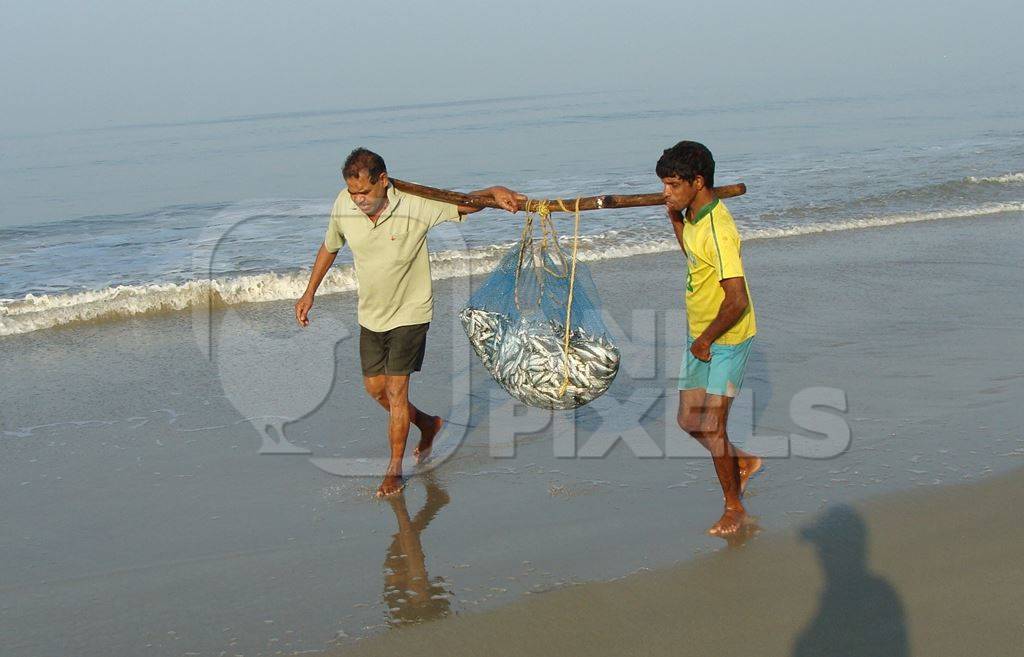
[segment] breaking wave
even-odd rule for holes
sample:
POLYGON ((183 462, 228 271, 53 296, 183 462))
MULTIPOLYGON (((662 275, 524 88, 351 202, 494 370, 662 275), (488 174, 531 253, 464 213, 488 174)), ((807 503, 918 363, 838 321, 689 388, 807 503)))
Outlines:
POLYGON ((1015 173, 1011 173, 998 176, 988 177, 976 177, 972 176, 967 178, 967 182, 974 184, 1011 184, 1024 183, 1024 172, 1019 172, 1015 173))
MULTIPOLYGON (((118 320, 141 315, 178 311, 202 304, 221 306, 299 298, 308 282, 308 270, 278 273, 274 272, 171 283, 113 286, 98 290, 48 295, 28 295, 19 299, 0 300, 0 336, 8 336, 83 322, 118 320)), ((810 223, 776 228, 764 225, 742 227, 744 240, 768 239, 946 219, 966 218, 1012 212, 1024 212, 1024 202, 994 203, 968 208, 886 215, 874 217, 810 223)), ((651 241, 648 231, 617 229, 581 238, 580 260, 595 261, 668 251, 679 248, 673 236, 651 241)), ((510 244, 496 244, 467 251, 442 251, 430 255, 433 279, 485 274, 496 264, 510 244)), ((353 267, 336 265, 325 278, 318 293, 327 294, 356 290, 356 282, 353 267)))

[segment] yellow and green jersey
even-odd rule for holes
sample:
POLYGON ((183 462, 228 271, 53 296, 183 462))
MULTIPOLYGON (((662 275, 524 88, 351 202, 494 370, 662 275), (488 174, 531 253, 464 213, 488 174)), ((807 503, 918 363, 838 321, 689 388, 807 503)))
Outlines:
MULTIPOLYGON (((721 200, 716 199, 706 205, 693 217, 688 217, 684 223, 683 240, 687 261, 686 296, 686 307, 690 336, 693 340, 699 337, 715 318, 725 297, 720 281, 725 279, 744 276, 741 258, 741 241, 732 216, 721 200)), ((747 293, 750 303, 742 315, 732 327, 715 340, 716 344, 735 345, 743 342, 756 334, 756 324, 753 302, 747 285, 747 293)))

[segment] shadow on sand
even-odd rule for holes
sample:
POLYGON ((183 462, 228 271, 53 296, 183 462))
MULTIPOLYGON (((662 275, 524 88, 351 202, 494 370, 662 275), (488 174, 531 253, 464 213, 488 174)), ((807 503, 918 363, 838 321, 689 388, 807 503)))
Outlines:
POLYGON ((867 570, 867 531, 864 521, 851 507, 843 505, 830 508, 817 521, 801 529, 800 536, 814 545, 824 573, 825 581, 816 615, 796 638, 792 657, 905 657, 910 655, 903 606, 894 588, 887 581, 867 570))

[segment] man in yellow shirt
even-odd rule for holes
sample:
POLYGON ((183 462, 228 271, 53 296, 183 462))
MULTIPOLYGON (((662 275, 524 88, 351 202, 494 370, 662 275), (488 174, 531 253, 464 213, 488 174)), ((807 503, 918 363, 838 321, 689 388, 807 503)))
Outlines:
POLYGON ((713 535, 728 535, 738 532, 747 518, 741 499, 747 481, 761 466, 761 459, 730 445, 726 429, 730 405, 741 387, 747 359, 756 331, 755 313, 742 267, 740 237, 728 208, 713 193, 715 163, 710 151, 700 143, 684 141, 664 151, 656 166, 656 173, 662 179, 668 215, 680 246, 687 261, 686 293, 685 297, 688 322, 687 350, 682 359, 679 379, 680 399, 677 419, 680 426, 710 451, 725 499, 724 515, 708 530, 713 535))
MULTIPOLYGON (((415 452, 418 463, 429 456, 433 441, 443 424, 442 418, 422 412, 409 402, 409 381, 411 372, 420 370, 424 357, 427 331, 432 317, 433 296, 426 236, 429 229, 445 221, 461 221, 479 208, 444 203, 402 193, 389 183, 385 162, 377 153, 358 147, 347 157, 342 172, 347 188, 340 192, 334 204, 323 244, 319 248, 306 291, 295 305, 296 321, 306 327, 316 291, 342 246, 348 244, 352 252, 358 287, 358 318, 360 326, 360 356, 366 392, 389 412, 390 462, 376 495, 385 496, 399 492, 403 488, 402 463, 411 422, 420 430, 421 437, 415 452)), ((496 186, 470 193, 477 196, 490 196, 509 212, 517 211, 517 201, 526 198, 504 187, 496 186)))

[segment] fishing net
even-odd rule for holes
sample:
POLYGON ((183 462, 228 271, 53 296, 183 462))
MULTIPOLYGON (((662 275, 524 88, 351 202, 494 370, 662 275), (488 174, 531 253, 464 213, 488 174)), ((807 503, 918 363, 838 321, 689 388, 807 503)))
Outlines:
MULTIPOLYGON (((580 407, 606 392, 618 372, 620 354, 601 319, 599 298, 589 270, 577 258, 579 239, 579 208, 577 199, 574 235, 571 254, 566 254, 554 229, 547 203, 540 203, 535 215, 528 212, 519 242, 510 249, 459 315, 471 344, 488 372, 511 395, 529 406, 562 410, 580 407)), ((571 211, 559 201, 562 210, 571 211)))

